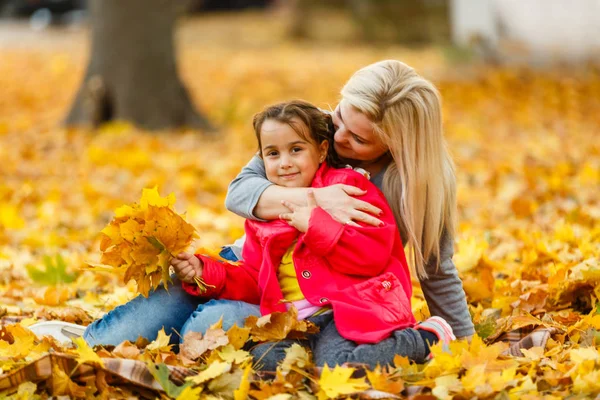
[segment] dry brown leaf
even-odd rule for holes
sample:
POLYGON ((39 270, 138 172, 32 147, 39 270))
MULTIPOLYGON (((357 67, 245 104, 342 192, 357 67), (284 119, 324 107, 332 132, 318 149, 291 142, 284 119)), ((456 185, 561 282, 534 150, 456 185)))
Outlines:
POLYGON ((184 337, 183 342, 180 347, 181 354, 185 357, 192 360, 196 360, 209 350, 213 350, 228 344, 229 340, 227 334, 220 328, 213 329, 211 328, 203 335, 199 332, 188 332, 184 337))
POLYGON ((79 307, 68 306, 64 307, 41 307, 35 310, 34 316, 38 319, 57 320, 83 325, 86 325, 92 322, 93 319, 82 309, 79 307))
POLYGON ((304 320, 299 321, 297 318, 297 310, 292 306, 288 311, 283 313, 275 312, 262 317, 250 316, 246 319, 245 326, 250 329, 250 338, 254 341, 258 342, 269 341, 275 341, 288 338, 293 339, 302 339, 308 337, 305 335, 319 332, 318 327, 308 321, 304 320))
POLYGON ((124 341, 115 347, 112 353, 116 356, 129 359, 137 359, 140 354, 141 354, 141 350, 134 344, 129 341, 124 341))

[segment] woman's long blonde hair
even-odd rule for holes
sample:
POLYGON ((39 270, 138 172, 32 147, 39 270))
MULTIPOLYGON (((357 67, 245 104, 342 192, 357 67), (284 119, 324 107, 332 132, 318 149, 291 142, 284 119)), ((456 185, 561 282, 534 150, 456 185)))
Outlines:
POLYGON ((443 234, 453 238, 456 224, 456 181, 454 167, 443 136, 440 95, 434 85, 420 76, 410 66, 395 60, 386 60, 365 67, 355 73, 341 91, 343 100, 373 121, 374 130, 388 148, 393 159, 384 176, 383 191, 391 207, 398 225, 408 245, 410 265, 420 278, 427 278, 425 267, 434 257, 439 267, 440 257, 440 242, 443 234))

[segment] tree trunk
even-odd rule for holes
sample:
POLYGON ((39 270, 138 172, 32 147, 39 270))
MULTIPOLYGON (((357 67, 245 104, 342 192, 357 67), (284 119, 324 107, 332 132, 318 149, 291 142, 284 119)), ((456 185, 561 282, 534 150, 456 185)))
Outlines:
POLYGON ((173 37, 176 19, 182 10, 181 1, 161 0, 89 0, 92 38, 91 56, 85 76, 66 121, 70 125, 97 125, 110 120, 127 120, 143 128, 151 130, 186 126, 211 131, 213 126, 194 109, 188 93, 178 76, 173 37))

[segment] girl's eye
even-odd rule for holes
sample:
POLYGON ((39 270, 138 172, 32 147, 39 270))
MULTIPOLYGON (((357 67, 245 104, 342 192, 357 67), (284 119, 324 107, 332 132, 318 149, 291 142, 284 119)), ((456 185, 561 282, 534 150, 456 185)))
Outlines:
POLYGON ((268 157, 272 157, 277 155, 277 152, 275 151, 271 151, 266 154, 268 157))
POLYGON ((297 152, 302 151, 302 148, 298 147, 294 147, 293 149, 292 147, 292 152, 296 153, 297 152))

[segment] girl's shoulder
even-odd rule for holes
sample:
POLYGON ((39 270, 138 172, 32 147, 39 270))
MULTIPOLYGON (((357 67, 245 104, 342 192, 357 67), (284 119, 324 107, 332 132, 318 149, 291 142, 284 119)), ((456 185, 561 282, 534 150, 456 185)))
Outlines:
POLYGON ((354 169, 349 166, 344 168, 333 168, 329 167, 322 170, 321 179, 322 185, 318 186, 327 186, 341 183, 356 186, 364 189, 371 185, 369 178, 368 172, 360 168, 354 169))

